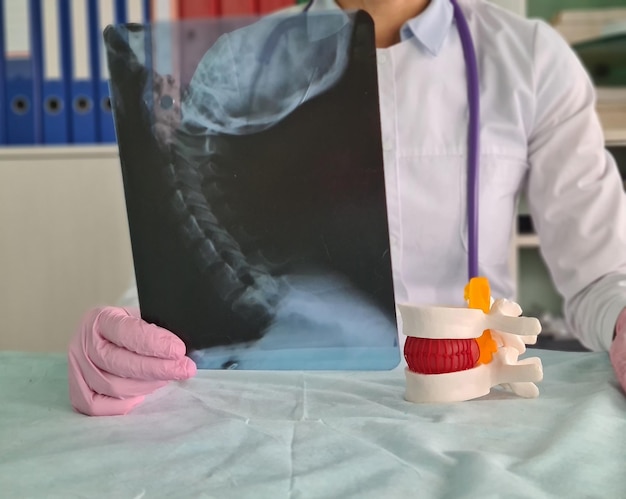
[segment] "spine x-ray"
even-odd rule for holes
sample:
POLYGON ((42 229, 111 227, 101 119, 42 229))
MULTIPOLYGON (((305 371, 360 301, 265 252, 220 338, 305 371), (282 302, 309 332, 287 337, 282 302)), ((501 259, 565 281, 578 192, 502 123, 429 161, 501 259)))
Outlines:
POLYGON ((200 368, 227 369, 388 369, 397 366, 399 357, 386 206, 373 23, 365 12, 338 12, 306 13, 260 18, 207 19, 148 25, 132 24, 108 27, 104 34, 111 81, 111 91, 140 306, 143 319, 169 329, 182 338, 200 368))

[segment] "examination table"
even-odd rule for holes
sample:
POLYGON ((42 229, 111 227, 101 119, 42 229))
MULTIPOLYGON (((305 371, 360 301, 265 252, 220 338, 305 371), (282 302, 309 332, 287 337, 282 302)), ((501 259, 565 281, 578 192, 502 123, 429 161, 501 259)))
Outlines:
POLYGON ((404 375, 401 369, 384 372, 280 372, 200 371, 193 380, 172 384, 148 397, 144 403, 127 416, 91 418, 75 413, 68 402, 66 364, 64 355, 0 352, 0 498, 32 498, 316 498, 626 498, 626 397, 614 377, 607 354, 529 350, 528 354, 541 356, 545 370, 538 399, 522 399, 497 389, 482 399, 446 405, 414 405, 403 400, 404 375))

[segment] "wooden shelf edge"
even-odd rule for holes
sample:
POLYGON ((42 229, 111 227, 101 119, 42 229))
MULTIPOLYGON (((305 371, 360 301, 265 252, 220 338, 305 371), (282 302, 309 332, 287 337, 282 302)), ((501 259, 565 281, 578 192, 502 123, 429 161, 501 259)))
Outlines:
POLYGON ((5 160, 26 160, 30 159, 37 160, 45 159, 74 158, 78 157, 85 158, 115 158, 119 157, 117 144, 94 144, 92 145, 68 145, 50 146, 46 145, 36 146, 6 146, 0 147, 0 161, 5 160))
POLYGON ((518 248, 536 248, 540 246, 539 237, 535 234, 517 234, 515 237, 515 246, 518 248))
POLYGON ((610 131, 606 132, 605 143, 607 147, 626 147, 626 130, 622 132, 617 132, 611 133, 610 131))

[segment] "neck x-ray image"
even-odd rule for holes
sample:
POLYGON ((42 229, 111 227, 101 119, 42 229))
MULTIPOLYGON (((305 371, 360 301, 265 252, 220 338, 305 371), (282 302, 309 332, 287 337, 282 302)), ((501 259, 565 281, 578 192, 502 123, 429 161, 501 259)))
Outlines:
POLYGON ((219 19, 150 25, 121 25, 105 29, 112 98, 142 318, 179 334, 199 368, 233 369, 388 369, 397 366, 399 358, 387 220, 380 127, 373 23, 366 13, 337 11, 248 19, 219 19))

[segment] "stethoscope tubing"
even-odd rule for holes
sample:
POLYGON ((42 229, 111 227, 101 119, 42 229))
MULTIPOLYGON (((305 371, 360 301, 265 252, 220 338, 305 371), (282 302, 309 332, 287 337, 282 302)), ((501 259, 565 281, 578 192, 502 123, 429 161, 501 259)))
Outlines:
POLYGON ((479 187, 480 129, 480 82, 476 52, 467 20, 456 0, 450 0, 453 6, 455 20, 463 48, 466 68, 469 115, 467 146, 467 203, 468 247, 468 280, 479 275, 478 263, 479 187))
MULTIPOLYGON (((480 149, 480 82, 477 57, 473 40, 467 20, 457 0, 450 0, 453 7, 454 16, 463 49, 466 68, 469 117, 467 144, 467 220, 468 242, 468 280, 478 276, 479 271, 478 258, 479 204, 479 171, 480 149)), ((315 1, 309 0, 304 8, 304 12, 308 11, 315 1)))

